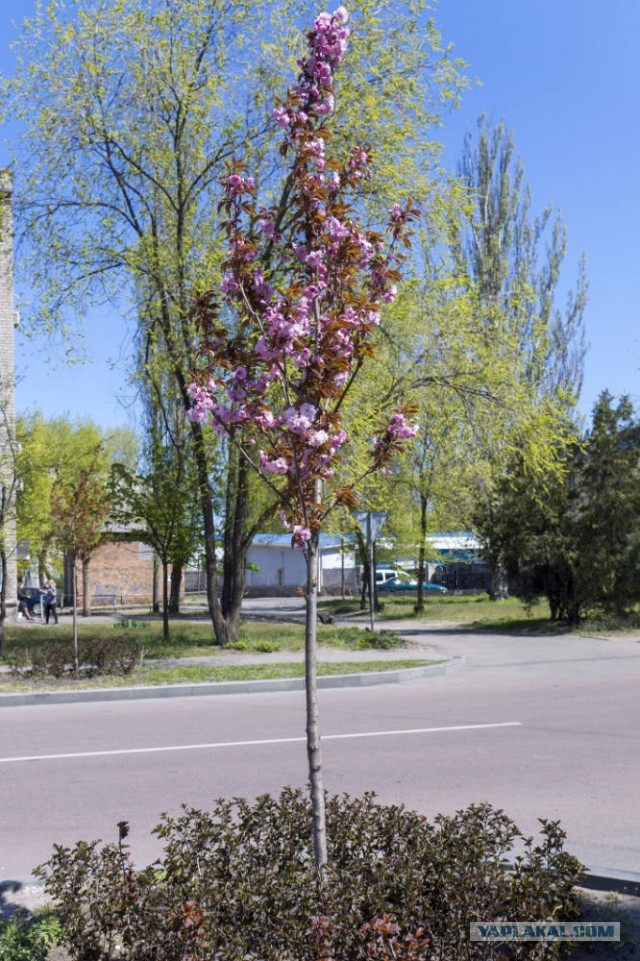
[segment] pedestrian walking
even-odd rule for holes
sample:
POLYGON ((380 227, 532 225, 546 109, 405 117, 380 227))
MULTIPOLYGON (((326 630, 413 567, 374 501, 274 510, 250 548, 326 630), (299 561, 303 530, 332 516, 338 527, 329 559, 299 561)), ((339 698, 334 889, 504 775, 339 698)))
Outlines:
POLYGON ((45 621, 48 626, 50 617, 52 614, 56 625, 58 624, 57 601, 57 591, 55 581, 51 579, 45 583, 45 593, 43 598, 45 618, 45 621))

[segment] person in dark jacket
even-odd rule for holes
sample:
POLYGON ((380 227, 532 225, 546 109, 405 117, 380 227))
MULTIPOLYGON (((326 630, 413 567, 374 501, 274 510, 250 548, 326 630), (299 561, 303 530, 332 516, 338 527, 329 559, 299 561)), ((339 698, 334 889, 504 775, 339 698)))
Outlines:
POLYGON ((52 578, 45 583, 45 593, 43 598, 45 618, 45 621, 48 626, 50 617, 53 614, 55 624, 58 625, 57 602, 57 591, 55 581, 52 578))
POLYGON ((18 613, 22 615, 27 621, 34 621, 33 617, 29 612, 27 595, 22 586, 22 583, 19 583, 17 592, 18 608, 18 613))

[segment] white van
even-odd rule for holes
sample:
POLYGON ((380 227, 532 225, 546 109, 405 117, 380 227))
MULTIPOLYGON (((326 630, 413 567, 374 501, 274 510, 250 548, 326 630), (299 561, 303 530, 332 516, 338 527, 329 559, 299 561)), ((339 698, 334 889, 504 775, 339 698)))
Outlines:
POLYGON ((398 577, 398 570, 387 568, 382 569, 376 569, 375 580, 376 584, 378 587, 398 577))

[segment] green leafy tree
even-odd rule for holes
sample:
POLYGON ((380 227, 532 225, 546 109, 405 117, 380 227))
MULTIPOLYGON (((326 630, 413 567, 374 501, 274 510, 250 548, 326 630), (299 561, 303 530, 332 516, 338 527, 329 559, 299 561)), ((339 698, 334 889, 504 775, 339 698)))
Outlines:
POLYGON ((151 545, 162 566, 162 609, 164 638, 168 640, 170 606, 168 589, 169 569, 173 570, 171 582, 179 588, 181 572, 185 564, 197 549, 201 535, 200 517, 197 508, 197 489, 188 472, 190 463, 176 456, 176 449, 171 443, 161 444, 156 437, 148 456, 148 473, 135 473, 122 464, 113 464, 110 480, 111 499, 114 506, 110 516, 131 528, 131 537, 151 545))
MULTIPOLYGON (((89 467, 99 447, 101 468, 106 475, 110 463, 115 460, 134 466, 137 456, 138 439, 132 431, 126 428, 119 428, 107 432, 89 420, 75 420, 68 417, 46 418, 40 411, 17 417, 16 431, 19 448, 16 459, 16 466, 19 482, 17 497, 17 523, 19 541, 28 543, 30 556, 36 559, 40 577, 50 577, 59 574, 54 538, 57 522, 51 506, 51 491, 59 479, 68 484, 76 482, 82 470, 89 467)), ((83 592, 83 597, 88 596, 88 583, 83 592)))
POLYGON ((98 445, 90 462, 75 481, 58 478, 51 492, 51 506, 56 519, 56 525, 53 540, 70 559, 73 575, 71 588, 72 594, 74 668, 78 671, 77 600, 77 562, 89 557, 101 541, 104 523, 109 513, 110 502, 103 467, 101 463, 101 449, 98 445))
MULTIPOLYGON (((583 322, 587 285, 582 262, 574 291, 569 294, 564 311, 556 305, 568 234, 559 217, 552 223, 550 207, 533 217, 531 195, 524 181, 524 168, 516 156, 512 138, 502 122, 494 127, 483 118, 479 120, 477 140, 467 136, 458 173, 472 203, 471 216, 452 229, 452 252, 458 263, 458 272, 471 278, 476 291, 479 316, 489 342, 511 369, 512 398, 506 400, 505 417, 498 420, 497 431, 486 422, 478 425, 478 438, 484 455, 479 459, 477 520, 485 531, 501 521, 494 511, 494 489, 517 448, 530 458, 530 469, 551 470, 556 448, 554 440, 563 434, 566 416, 580 393, 585 348, 583 322)), ((507 590, 503 558, 494 553, 492 558, 494 575, 492 597, 503 596, 507 590)))
MULTIPOLYGON (((471 272, 462 269, 456 252, 460 237, 459 224, 470 210, 463 192, 453 186, 446 206, 423 217, 422 249, 414 259, 415 274, 387 314, 379 337, 378 352, 350 399, 349 422, 360 425, 356 433, 366 437, 382 406, 393 398, 406 397, 415 407, 419 430, 408 455, 395 468, 391 477, 367 479, 366 505, 390 511, 385 533, 402 553, 414 557, 423 582, 426 565, 426 534, 443 525, 468 528, 479 496, 499 465, 504 465, 511 450, 524 445, 534 459, 544 461, 555 437, 555 397, 544 403, 522 370, 521 338, 502 317, 500 329, 487 323, 488 306, 471 272)), ((355 446, 346 468, 357 475, 367 458, 366 446, 355 446)), ((419 611, 424 607, 421 589, 417 599, 419 611)))
MULTIPOLYGON (((24 262, 37 293, 38 323, 58 326, 87 307, 125 296, 136 308, 143 344, 166 358, 166 368, 185 411, 189 405, 186 371, 195 369, 199 341, 190 308, 198 292, 220 277, 221 246, 220 177, 230 156, 245 156, 255 171, 263 203, 273 202, 276 139, 271 114, 271 91, 298 54, 300 26, 310 21, 310 0, 250 3, 239 0, 182 0, 152 5, 143 0, 74 0, 68 5, 46 4, 26 24, 17 49, 20 67, 8 87, 9 100, 26 133, 17 169, 22 177, 20 223, 32 256, 24 262)), ((351 12, 356 31, 362 34, 352 73, 343 79, 336 128, 336 153, 345 157, 361 138, 377 152, 380 177, 361 186, 367 218, 380 220, 392 197, 427 194, 434 149, 429 127, 455 101, 465 80, 431 20, 425 21, 426 0, 401 4, 392 10, 369 0, 355 0, 351 12)), ((244 467, 228 452, 217 466, 202 425, 191 424, 189 445, 198 478, 211 617, 219 644, 233 637, 243 592, 243 554, 247 549, 249 482, 244 467), (222 599, 217 592, 215 500, 225 503, 225 560, 222 599), (226 489, 218 492, 214 478, 222 472, 226 489)), ((280 197, 283 217, 287 209, 287 190, 280 197)), ((146 354, 135 359, 144 376, 146 354)))
MULTIPOLYGON (((623 395, 616 403, 608 392, 603 392, 594 408, 592 424, 585 446, 585 458, 579 463, 578 484, 582 500, 580 515, 580 582, 589 580, 583 591, 585 595, 596 587, 593 592, 606 610, 622 613, 640 600, 640 421, 629 398, 623 395)), ((590 600, 585 596, 584 603, 587 608, 590 600)))
POLYGON ((490 526, 485 533, 488 550, 501 552, 517 592, 527 601, 542 593, 548 599, 552 619, 577 624, 589 613, 603 611, 621 615, 640 601, 640 491, 638 483, 640 470, 640 423, 627 396, 617 402, 605 391, 594 408, 592 426, 583 439, 576 432, 558 447, 564 468, 550 476, 528 472, 524 460, 515 458, 509 476, 496 488, 495 513, 501 521, 490 526))
POLYGON ((496 334, 506 330, 515 335, 522 360, 521 371, 540 393, 558 395, 563 391, 569 400, 579 395, 585 350, 583 319, 587 288, 583 261, 579 270, 575 291, 569 296, 565 310, 558 309, 556 303, 562 267, 567 247, 567 231, 559 216, 552 222, 550 206, 537 216, 533 216, 531 193, 524 180, 524 167, 515 154, 514 140, 502 122, 494 126, 481 116, 476 140, 467 134, 459 167, 459 176, 469 195, 473 210, 468 222, 463 224, 457 247, 460 269, 474 279, 484 312, 484 323, 494 328, 496 334))

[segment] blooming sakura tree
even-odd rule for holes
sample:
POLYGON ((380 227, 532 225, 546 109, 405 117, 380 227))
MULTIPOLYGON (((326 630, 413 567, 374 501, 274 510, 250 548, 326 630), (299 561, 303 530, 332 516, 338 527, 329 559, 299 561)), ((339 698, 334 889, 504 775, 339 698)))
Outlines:
MULTIPOLYGON (((202 331, 201 365, 189 389, 193 402, 189 418, 209 423, 243 454, 272 490, 283 524, 291 531, 293 546, 304 552, 307 569, 306 608, 306 646, 307 740, 313 819, 314 856, 321 876, 327 861, 327 853, 316 684, 317 567, 318 539, 325 517, 339 505, 355 506, 354 484, 339 484, 335 470, 348 436, 343 423, 344 400, 372 350, 382 306, 394 300, 409 224, 418 214, 409 202, 391 208, 386 234, 363 228, 350 200, 373 171, 366 147, 359 146, 342 162, 328 153, 330 118, 334 109, 334 75, 347 50, 347 11, 342 6, 332 14, 322 12, 307 35, 309 55, 300 61, 300 79, 273 113, 283 133, 281 152, 286 171, 280 203, 268 208, 258 205, 256 185, 243 164, 235 161, 224 183, 228 256, 219 292, 209 291, 194 306, 194 319, 202 331)), ((415 436, 417 428, 409 424, 410 408, 395 412, 371 442, 370 463, 362 476, 386 467, 405 439, 415 436)))

